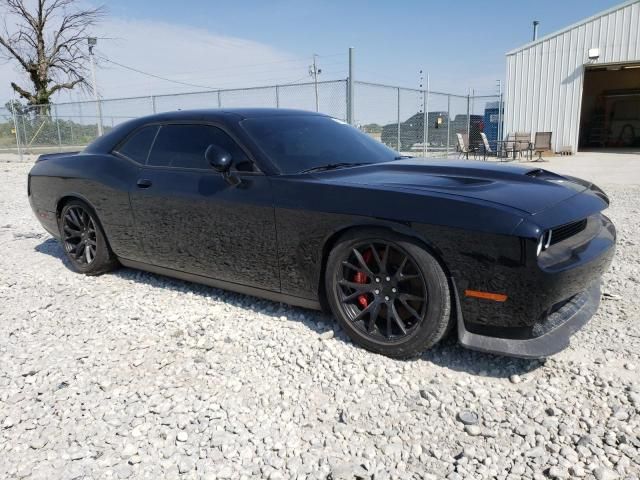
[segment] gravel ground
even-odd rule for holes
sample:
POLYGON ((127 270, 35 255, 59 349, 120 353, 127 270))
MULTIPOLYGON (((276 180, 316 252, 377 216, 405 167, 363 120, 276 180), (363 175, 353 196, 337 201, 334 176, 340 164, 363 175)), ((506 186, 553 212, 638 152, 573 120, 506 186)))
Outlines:
POLYGON ((27 163, 0 163, 0 302, 0 478, 333 478, 588 478, 640 478, 640 325, 638 321, 640 269, 640 186, 604 186, 614 201, 609 213, 619 228, 619 246, 613 267, 606 276, 603 303, 596 317, 575 337, 571 348, 546 361, 529 362, 465 351, 451 339, 413 361, 396 361, 358 349, 322 314, 127 269, 93 279, 70 272, 59 245, 43 232, 30 210, 26 196, 27 163))

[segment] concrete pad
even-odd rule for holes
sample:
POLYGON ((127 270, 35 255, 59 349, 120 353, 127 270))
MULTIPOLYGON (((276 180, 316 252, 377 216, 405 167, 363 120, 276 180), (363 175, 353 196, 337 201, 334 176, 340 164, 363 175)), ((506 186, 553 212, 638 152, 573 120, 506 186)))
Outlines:
POLYGON ((599 184, 634 185, 640 185, 640 151, 633 151, 626 150, 618 152, 607 151, 597 152, 579 152, 570 156, 556 156, 544 158, 545 162, 516 162, 520 164, 530 166, 534 168, 542 168, 556 173, 572 175, 599 184))

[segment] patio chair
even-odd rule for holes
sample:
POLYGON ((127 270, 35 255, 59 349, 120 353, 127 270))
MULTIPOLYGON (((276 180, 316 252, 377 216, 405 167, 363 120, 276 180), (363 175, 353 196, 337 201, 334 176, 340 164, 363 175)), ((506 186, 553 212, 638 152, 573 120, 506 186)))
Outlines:
POLYGON ((515 135, 515 149, 522 159, 523 154, 530 159, 532 159, 532 155, 531 132, 517 132, 515 135))
POLYGON ((456 133, 457 139, 457 149, 459 158, 465 157, 467 160, 469 157, 469 153, 468 134, 456 133))
MULTIPOLYGON (((507 136, 506 140, 499 143, 498 154, 501 158, 508 160, 511 155, 514 151, 515 141, 515 135, 510 133, 507 136)), ((514 157, 515 159, 515 154, 514 157)))
POLYGON ((533 147, 533 151, 538 155, 535 161, 539 162, 544 161, 542 157, 542 153, 546 151, 551 151, 552 148, 551 145, 552 132, 536 132, 535 139, 533 147))
POLYGON ((482 141, 482 143, 481 147, 483 152, 483 160, 487 160, 487 156, 498 156, 495 154, 497 153, 492 150, 487 137, 485 133, 484 132, 480 132, 480 136, 482 141))

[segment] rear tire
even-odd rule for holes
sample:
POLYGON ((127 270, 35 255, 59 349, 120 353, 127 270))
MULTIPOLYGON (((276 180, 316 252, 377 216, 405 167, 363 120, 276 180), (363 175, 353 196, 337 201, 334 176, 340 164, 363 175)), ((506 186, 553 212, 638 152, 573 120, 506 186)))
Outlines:
POLYGON ((385 230, 367 229, 348 232, 339 239, 328 257, 325 276, 325 289, 329 306, 341 326, 355 343, 373 352, 396 358, 407 358, 415 356, 439 342, 446 334, 452 325, 450 293, 447 278, 440 264, 421 244, 410 238, 385 230))
POLYGON ((64 205, 60 213, 58 224, 62 245, 66 255, 72 267, 76 272, 88 275, 99 275, 115 268, 118 263, 116 258, 110 248, 100 223, 94 212, 86 203, 79 200, 71 200, 64 205))

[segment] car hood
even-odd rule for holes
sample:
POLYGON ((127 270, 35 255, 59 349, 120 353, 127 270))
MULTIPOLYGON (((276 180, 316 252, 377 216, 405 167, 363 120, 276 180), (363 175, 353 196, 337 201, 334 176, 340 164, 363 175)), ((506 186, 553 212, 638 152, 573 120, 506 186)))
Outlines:
POLYGON ((572 197, 589 188, 590 184, 581 180, 552 173, 542 169, 511 165, 502 165, 488 162, 412 159, 340 169, 312 174, 317 180, 338 184, 361 185, 365 187, 408 192, 434 192, 469 198, 507 206, 531 214, 535 214, 572 197))

